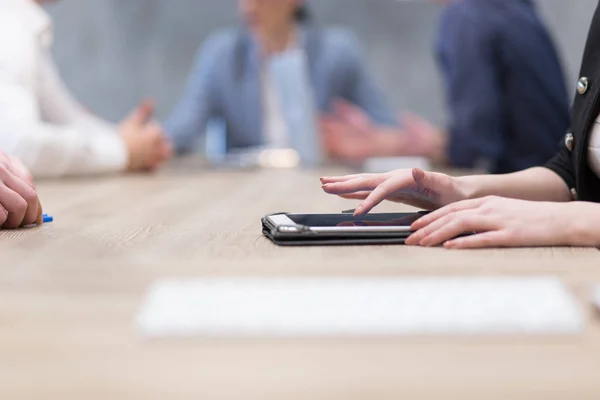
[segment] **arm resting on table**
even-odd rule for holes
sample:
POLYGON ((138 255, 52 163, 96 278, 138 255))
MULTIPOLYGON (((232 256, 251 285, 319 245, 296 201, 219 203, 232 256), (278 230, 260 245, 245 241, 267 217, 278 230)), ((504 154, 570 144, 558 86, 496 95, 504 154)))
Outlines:
POLYGON ((569 189, 566 183, 558 174, 547 168, 541 167, 537 167, 514 173, 501 175, 464 176, 457 179, 469 188, 469 198, 478 198, 488 196, 498 196, 525 200, 538 201, 567 202, 571 200, 569 189))

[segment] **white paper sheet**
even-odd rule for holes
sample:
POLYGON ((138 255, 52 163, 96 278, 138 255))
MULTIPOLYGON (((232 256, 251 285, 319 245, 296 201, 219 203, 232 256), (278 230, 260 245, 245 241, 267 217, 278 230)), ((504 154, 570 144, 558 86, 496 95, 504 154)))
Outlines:
POLYGON ((335 278, 261 279, 218 279, 172 280, 158 282, 150 289, 136 322, 142 334, 152 337, 252 337, 422 335, 477 334, 572 334, 581 332, 585 326, 585 320, 576 303, 560 281, 553 278, 514 279, 500 278, 378 279, 335 278))

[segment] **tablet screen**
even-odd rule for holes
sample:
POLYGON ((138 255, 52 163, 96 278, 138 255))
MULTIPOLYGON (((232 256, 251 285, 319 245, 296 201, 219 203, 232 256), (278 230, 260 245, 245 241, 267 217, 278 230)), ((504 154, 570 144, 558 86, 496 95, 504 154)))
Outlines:
POLYGON ((289 214, 287 215, 294 223, 310 227, 336 227, 385 226, 396 227, 400 226, 404 227, 409 226, 425 214, 421 213, 390 213, 388 214, 369 214, 359 217, 353 217, 352 214, 289 214))

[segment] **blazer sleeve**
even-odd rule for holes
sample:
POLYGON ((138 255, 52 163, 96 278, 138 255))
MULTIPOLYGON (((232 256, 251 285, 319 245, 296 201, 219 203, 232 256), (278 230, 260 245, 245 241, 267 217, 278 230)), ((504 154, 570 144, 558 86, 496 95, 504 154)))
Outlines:
POLYGON ((554 172, 561 177, 569 188, 574 188, 576 185, 576 179, 574 171, 573 155, 571 151, 569 151, 563 142, 559 151, 557 155, 544 166, 554 172))
POLYGON ((349 84, 348 100, 364 110, 370 117, 374 121, 382 125, 395 126, 398 124, 394 114, 389 107, 386 99, 380 87, 376 82, 368 67, 362 50, 358 40, 354 35, 349 32, 343 31, 338 31, 338 43, 343 50, 349 71, 349 84))
POLYGON ((222 60, 221 54, 224 47, 228 45, 228 37, 222 33, 210 38, 202 45, 197 54, 194 65, 185 85, 184 93, 165 123, 165 130, 172 141, 176 152, 181 154, 190 151, 194 146, 196 142, 205 132, 208 121, 215 113, 216 103, 214 92, 215 69, 222 60))

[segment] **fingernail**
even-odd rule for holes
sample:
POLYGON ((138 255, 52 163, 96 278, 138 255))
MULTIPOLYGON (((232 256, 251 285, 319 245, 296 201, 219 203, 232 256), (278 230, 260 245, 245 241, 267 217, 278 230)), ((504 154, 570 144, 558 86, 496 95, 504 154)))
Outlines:
POLYGON ((409 237, 412 243, 416 244, 420 244, 419 243, 421 239, 420 235, 417 233, 416 233, 409 237))
POLYGON ((415 246, 423 246, 422 239, 418 237, 416 237, 412 240, 412 244, 413 242, 415 246))
POLYGON ((460 248, 460 239, 453 239, 455 240, 451 240, 445 243, 446 244, 452 248, 456 249, 459 248, 460 248))
POLYGON ((361 203, 361 205, 359 205, 356 209, 354 213, 354 216, 359 216, 362 212, 364 207, 361 203))

